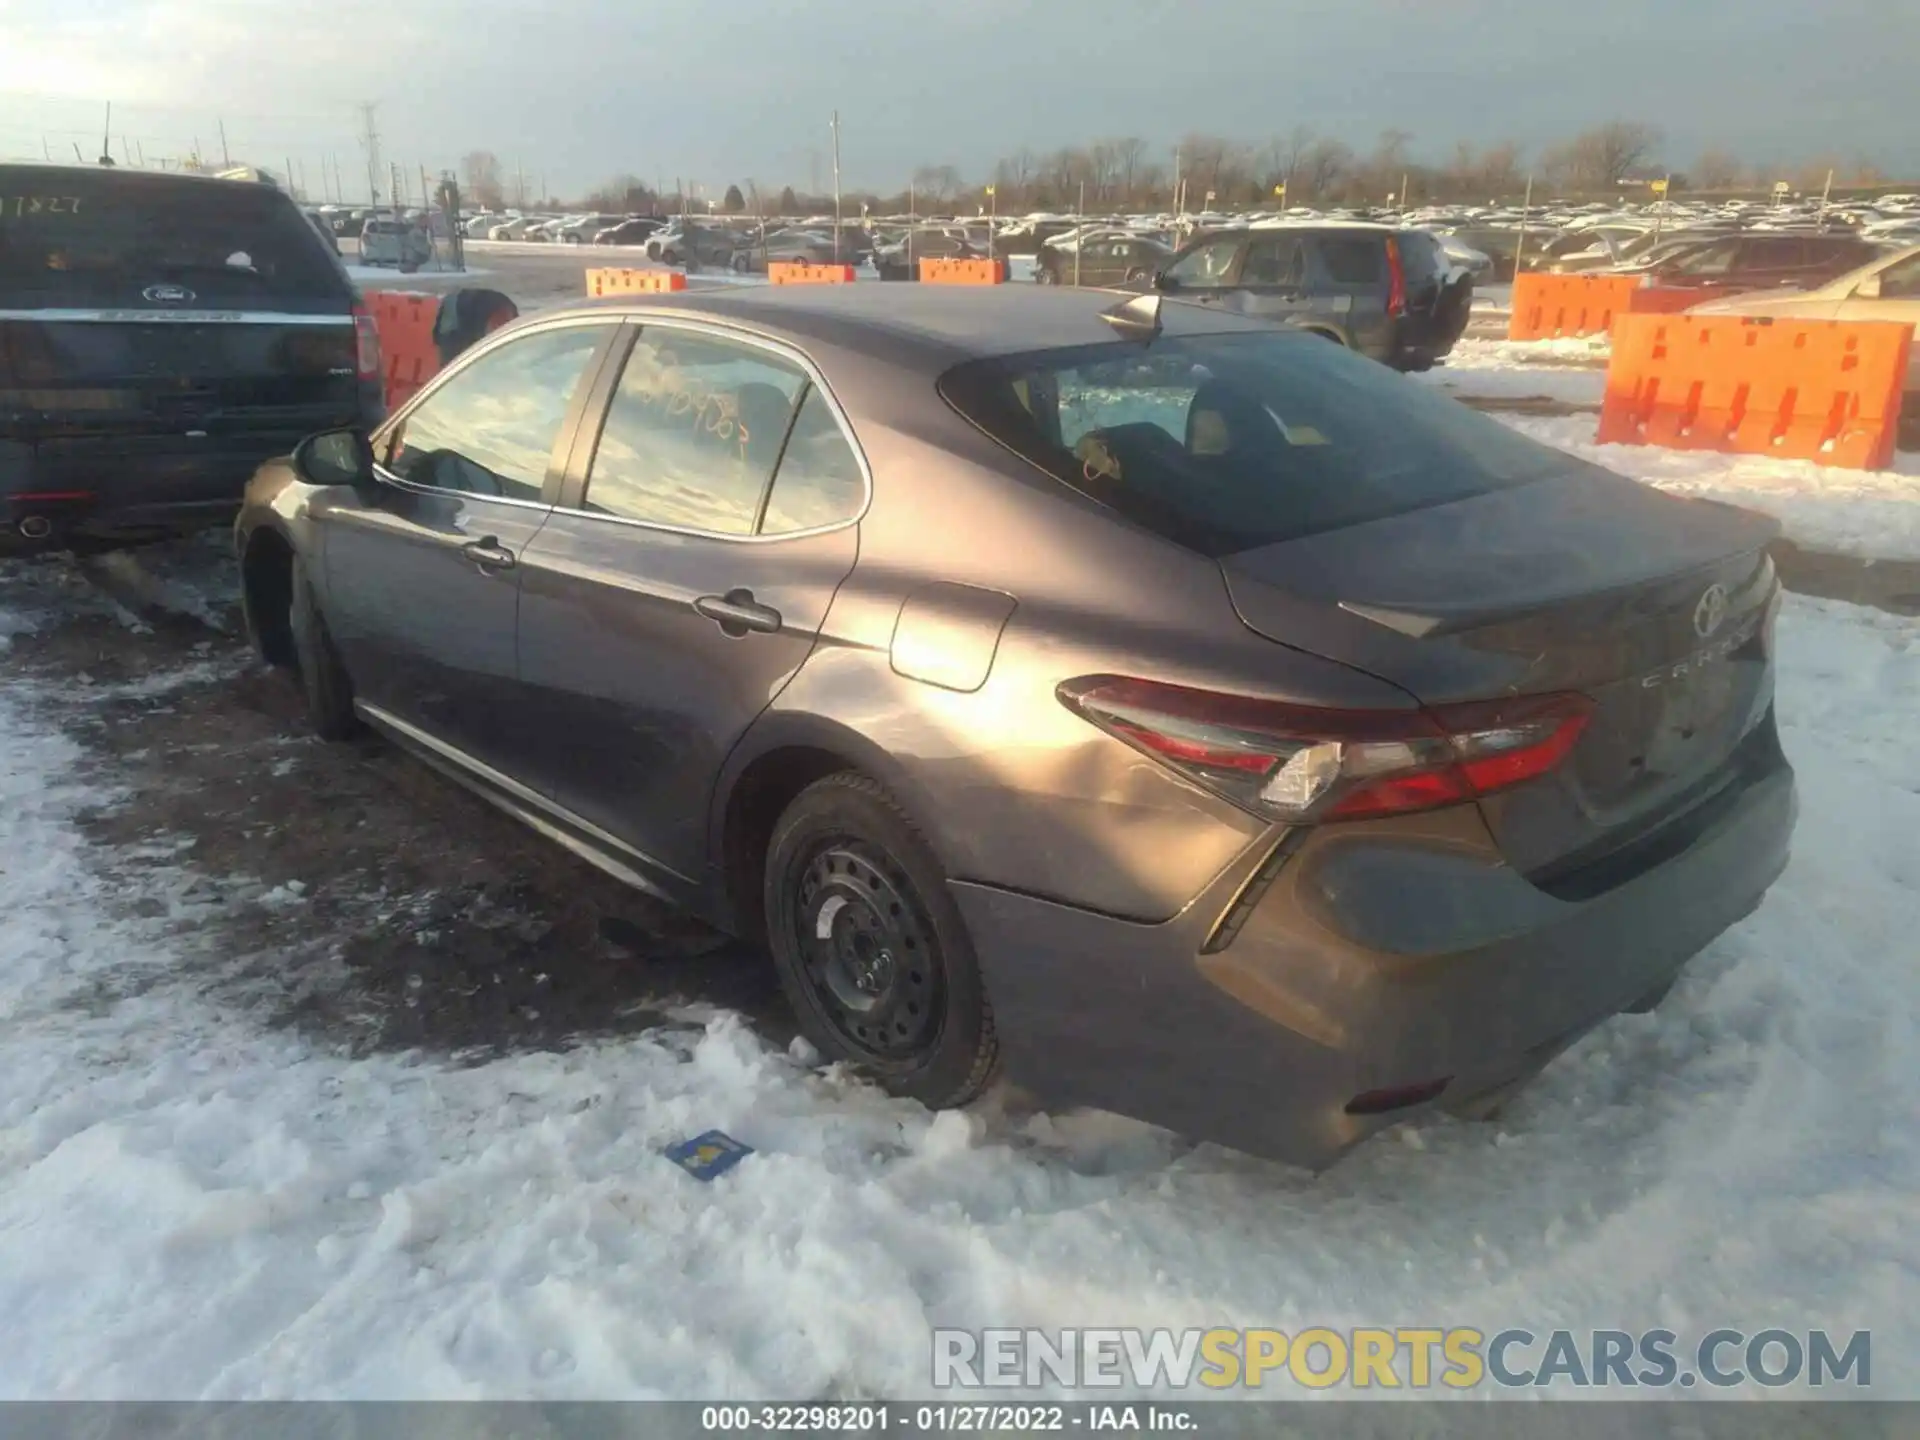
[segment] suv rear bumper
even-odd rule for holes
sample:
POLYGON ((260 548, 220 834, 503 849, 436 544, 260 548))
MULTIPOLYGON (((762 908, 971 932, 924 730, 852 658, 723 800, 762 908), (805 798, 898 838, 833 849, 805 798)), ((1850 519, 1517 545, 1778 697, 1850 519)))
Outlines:
POLYGON ((1687 960, 1755 907, 1785 866, 1797 808, 1792 770, 1777 758, 1683 853, 1586 903, 1557 902, 1501 862, 1473 808, 1277 835, 1241 857, 1176 918, 1158 925, 1127 922, 973 883, 951 886, 980 958, 1009 1074, 1048 1102, 1098 1106, 1234 1147, 1318 1169, 1373 1132, 1418 1111, 1418 1103, 1377 1115, 1348 1112, 1357 1097, 1447 1081, 1430 1105, 1464 1109, 1530 1075, 1593 1026, 1661 992, 1687 960))
POLYGON ((108 543, 156 538, 231 522, 249 480, 263 460, 289 453, 314 427, 197 437, 175 434, 59 439, 32 445, 0 440, 0 555, 14 557, 60 550, 85 541, 108 543))

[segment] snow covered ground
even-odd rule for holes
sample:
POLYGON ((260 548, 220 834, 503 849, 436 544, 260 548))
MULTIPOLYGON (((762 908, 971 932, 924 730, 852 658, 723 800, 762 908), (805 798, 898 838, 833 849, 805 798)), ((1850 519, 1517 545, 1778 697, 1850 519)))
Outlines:
POLYGON ((1596 420, 1589 415, 1540 418, 1501 415, 1503 421, 1533 437, 1671 493, 1713 498, 1778 516, 1789 538, 1805 548, 1880 560, 1920 560, 1920 453, 1899 452, 1890 471, 1865 471, 1817 465, 1808 461, 1595 443, 1596 420))
MULTIPOLYGON (((113 774, 87 771, 70 723, 88 687, 0 680, 0 1397, 345 1397, 922 1396, 931 1326, 1449 1324, 1707 1329, 1720 1325, 1873 1329, 1875 1394, 1920 1397, 1919 1129, 1916 1124, 1920 827, 1920 623, 1796 597, 1782 618, 1779 708, 1805 805, 1792 866, 1758 913, 1708 948, 1659 1012, 1614 1020, 1555 1064, 1496 1126, 1435 1119, 1376 1140, 1318 1179, 1099 1114, 1026 1115, 1007 1096, 937 1118, 765 1044, 735 1016, 694 1010, 639 1038, 461 1066, 404 1054, 351 1060, 208 996, 209 967, 238 963, 162 937, 213 903, 161 833, 142 843, 141 865, 81 839, 78 816, 115 800, 113 774), (714 1185, 699 1185, 659 1156, 659 1147, 715 1126, 758 1150, 714 1185)), ((0 608, 0 636, 62 623, 52 603, 0 608)))

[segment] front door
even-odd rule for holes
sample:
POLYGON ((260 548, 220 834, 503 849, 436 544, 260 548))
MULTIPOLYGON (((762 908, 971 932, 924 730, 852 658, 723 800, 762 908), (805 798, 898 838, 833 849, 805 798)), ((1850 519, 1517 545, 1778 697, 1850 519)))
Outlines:
POLYGON ((571 416, 598 353, 618 332, 617 324, 601 321, 542 329, 507 340, 475 356, 403 413, 376 441, 379 494, 366 498, 344 488, 328 495, 323 514, 327 620, 361 702, 478 760, 498 765, 510 755, 525 718, 515 671, 520 556, 551 513, 550 475, 557 481, 556 453, 563 463, 571 416))
POLYGON ((1239 282, 1233 293, 1233 308, 1251 316, 1284 323, 1310 313, 1313 303, 1306 292, 1307 274, 1305 246, 1300 236, 1277 232, 1250 237, 1241 265, 1239 282))
POLYGON ((1164 272, 1166 292, 1172 297, 1184 301, 1212 304, 1219 303, 1230 294, 1229 287, 1238 269, 1238 260, 1245 241, 1237 237, 1223 237, 1198 244, 1168 266, 1164 272))
POLYGON ((635 336, 589 461, 584 436, 563 503, 523 555, 519 669, 551 736, 528 779, 560 806, 650 860, 665 882, 701 882, 706 872, 708 807, 718 773, 732 747, 808 658, 837 587, 854 564, 867 476, 837 410, 806 363, 783 349, 691 325, 655 323, 635 336))

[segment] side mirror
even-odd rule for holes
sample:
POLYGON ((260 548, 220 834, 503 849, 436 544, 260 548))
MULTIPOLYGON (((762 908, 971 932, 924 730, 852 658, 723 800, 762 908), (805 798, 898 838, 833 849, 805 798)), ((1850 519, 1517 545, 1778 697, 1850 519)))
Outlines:
POLYGON ((1878 272, 1862 279, 1853 291, 1856 298, 1874 300, 1882 297, 1882 278, 1878 272))
POLYGON ((357 427, 323 432, 307 437, 295 448, 292 458, 293 468, 304 481, 317 486, 350 486, 361 492, 375 485, 374 460, 369 436, 357 427))

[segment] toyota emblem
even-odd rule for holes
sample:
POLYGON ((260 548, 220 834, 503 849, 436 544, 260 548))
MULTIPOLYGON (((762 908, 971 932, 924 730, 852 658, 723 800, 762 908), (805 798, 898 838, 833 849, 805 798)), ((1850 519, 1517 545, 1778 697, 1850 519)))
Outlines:
POLYGON ((142 294, 148 301, 158 304, 186 304, 192 302, 196 297, 194 292, 182 286, 174 284, 156 284, 145 289, 142 294))
POLYGON ((1710 638, 1719 629, 1726 619, 1728 608, 1728 593, 1723 585, 1713 584, 1703 593, 1696 606, 1693 616, 1693 625, 1697 635, 1703 639, 1710 638))

